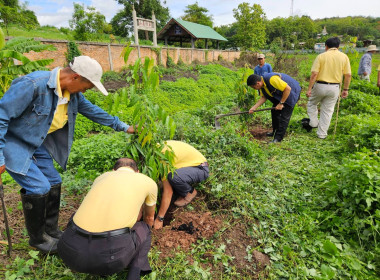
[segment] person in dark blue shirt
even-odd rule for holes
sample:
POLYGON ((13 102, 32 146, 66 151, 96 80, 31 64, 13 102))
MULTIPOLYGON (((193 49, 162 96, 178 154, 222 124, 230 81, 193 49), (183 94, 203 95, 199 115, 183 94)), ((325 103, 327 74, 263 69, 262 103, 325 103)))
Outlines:
POLYGON ((269 99, 273 104, 274 110, 271 111, 273 132, 266 135, 269 136, 274 136, 274 139, 270 142, 274 143, 281 142, 284 137, 294 108, 300 97, 301 87, 297 81, 284 73, 269 73, 262 76, 253 74, 248 77, 246 85, 259 91, 261 97, 253 107, 248 112, 252 113, 269 99))
POLYGON ((265 63, 265 55, 263 54, 259 54, 258 56, 258 60, 259 64, 254 68, 254 74, 261 76, 262 76, 265 74, 273 72, 271 65, 269 63, 265 63))

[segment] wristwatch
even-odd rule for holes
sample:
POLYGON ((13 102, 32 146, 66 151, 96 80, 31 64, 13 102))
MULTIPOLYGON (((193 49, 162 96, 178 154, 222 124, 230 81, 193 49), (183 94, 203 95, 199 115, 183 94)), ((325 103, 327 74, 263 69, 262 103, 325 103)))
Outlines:
POLYGON ((283 105, 285 103, 283 102, 279 102, 279 104, 283 105))
POLYGON ((164 217, 158 216, 157 215, 157 219, 161 222, 165 221, 164 220, 164 217))

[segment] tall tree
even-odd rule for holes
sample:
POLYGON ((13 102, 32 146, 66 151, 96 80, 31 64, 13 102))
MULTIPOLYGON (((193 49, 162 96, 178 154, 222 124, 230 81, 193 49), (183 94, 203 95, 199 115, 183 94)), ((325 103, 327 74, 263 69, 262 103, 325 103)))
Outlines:
POLYGON ((105 17, 93 7, 89 6, 88 5, 87 10, 84 5, 74 3, 74 12, 72 18, 69 22, 70 27, 74 30, 74 39, 79 40, 85 41, 90 39, 91 34, 103 33, 103 32, 107 25, 105 17))
POLYGON ((137 16, 137 17, 146 18, 150 19, 152 16, 152 12, 154 12, 156 18, 157 30, 160 30, 168 22, 169 18, 169 9, 161 4, 166 4, 166 1, 162 1, 163 3, 159 0, 115 0, 120 4, 124 5, 124 9, 120 11, 112 18, 111 23, 112 27, 114 31, 115 35, 122 36, 127 36, 131 33, 133 33, 133 24, 132 11, 134 6, 137 16))
POLYGON ((265 14, 262 8, 259 4, 254 4, 250 7, 249 3, 244 2, 239 4, 237 9, 233 9, 235 19, 237 20, 237 29, 236 40, 240 46, 246 49, 257 49, 265 47, 265 39, 266 37, 264 20, 265 18, 265 14))
POLYGON ((193 4, 189 4, 191 5, 186 6, 185 15, 181 17, 184 20, 204 25, 208 26, 213 27, 213 18, 211 15, 207 15, 208 11, 208 9, 199 6, 197 1, 193 4))
POLYGON ((28 29, 39 26, 38 20, 33 11, 27 9, 26 3, 20 5, 19 0, 0 0, 0 18, 2 21, 1 25, 5 27, 8 36, 9 36, 8 27, 11 24, 16 24, 28 29))

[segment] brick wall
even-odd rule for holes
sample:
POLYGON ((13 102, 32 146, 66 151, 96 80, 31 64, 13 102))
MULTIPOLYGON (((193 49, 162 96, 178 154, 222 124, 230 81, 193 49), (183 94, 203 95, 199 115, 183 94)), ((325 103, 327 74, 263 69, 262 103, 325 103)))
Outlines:
MULTIPOLYGON (((189 64, 193 61, 205 62, 206 61, 216 61, 220 55, 224 60, 232 62, 241 55, 239 51, 210 50, 181 48, 168 48, 164 47, 160 49, 161 64, 166 65, 168 54, 176 64, 180 57, 183 62, 189 64)), ((124 46, 119 44, 112 44, 85 42, 77 42, 78 48, 81 51, 82 55, 87 55, 97 60, 102 66, 104 71, 114 70, 115 71, 120 71, 125 64, 123 59, 121 56, 124 46)), ((33 52, 26 54, 27 57, 32 60, 45 58, 51 58, 55 61, 47 67, 52 69, 58 66, 64 66, 67 64, 66 57, 68 41, 62 40, 55 40, 37 39, 45 44, 50 44, 56 47, 56 51, 44 51, 39 53, 33 52)), ((141 58, 148 57, 155 59, 156 63, 158 63, 158 49, 150 46, 141 46, 137 47, 132 45, 134 49, 130 54, 127 64, 129 65, 135 63, 139 56, 138 47, 140 50, 140 54, 141 58)))

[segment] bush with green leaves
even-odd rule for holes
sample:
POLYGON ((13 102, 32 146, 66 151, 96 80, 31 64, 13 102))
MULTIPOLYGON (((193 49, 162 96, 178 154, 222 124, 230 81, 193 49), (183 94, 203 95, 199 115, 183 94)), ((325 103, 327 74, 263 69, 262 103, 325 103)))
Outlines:
POLYGON ((350 84, 350 89, 353 90, 357 90, 363 93, 375 95, 380 95, 380 93, 379 89, 376 85, 365 80, 363 80, 353 79, 350 84))
POLYGON ((40 52, 47 50, 55 50, 55 47, 51 45, 46 45, 31 38, 16 37, 6 42, 2 29, 0 27, 0 96, 2 96, 9 87, 13 79, 17 78, 21 75, 25 75, 38 70, 47 70, 46 66, 53 62, 53 59, 42 59, 33 61, 26 57, 24 54, 31 51, 40 52), (16 61, 22 62, 17 64, 16 61))
POLYGON ((326 185, 327 200, 323 203, 328 208, 337 211, 336 215, 341 218, 336 221, 336 228, 346 234, 350 234, 352 239, 357 239, 363 244, 364 248, 371 249, 372 246, 376 244, 380 236, 380 212, 379 208, 380 204, 380 155, 378 150, 374 152, 363 149, 363 151, 354 153, 343 159, 342 165, 338 166, 336 171, 330 175, 329 181, 326 185))
POLYGON ((80 56, 81 56, 81 53, 79 49, 78 48, 77 44, 73 41, 69 41, 68 44, 68 49, 66 53, 65 52, 66 58, 67 63, 70 63, 75 57, 80 56))

